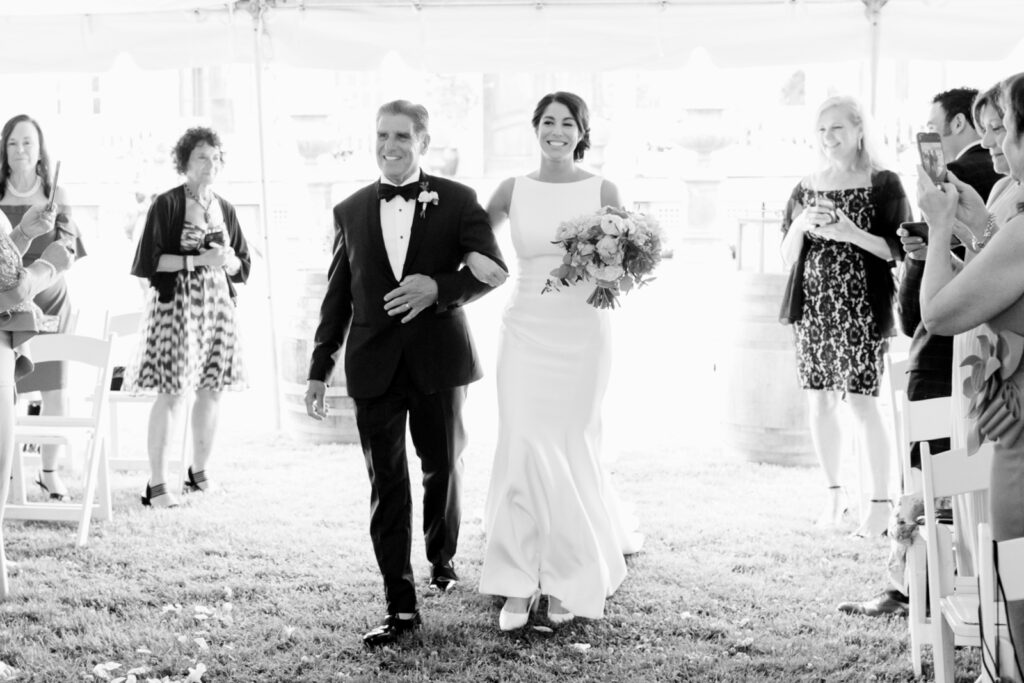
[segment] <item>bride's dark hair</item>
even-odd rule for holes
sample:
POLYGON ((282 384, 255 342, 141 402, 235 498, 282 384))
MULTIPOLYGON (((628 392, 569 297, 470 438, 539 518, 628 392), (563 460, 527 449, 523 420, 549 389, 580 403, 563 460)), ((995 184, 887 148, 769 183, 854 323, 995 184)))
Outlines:
POLYGON ((578 161, 583 159, 585 151, 590 148, 589 110, 584 100, 576 94, 563 91, 557 91, 546 95, 539 101, 534 111, 531 121, 535 131, 538 127, 543 113, 550 104, 556 102, 566 106, 576 123, 581 136, 573 155, 574 160, 578 161))

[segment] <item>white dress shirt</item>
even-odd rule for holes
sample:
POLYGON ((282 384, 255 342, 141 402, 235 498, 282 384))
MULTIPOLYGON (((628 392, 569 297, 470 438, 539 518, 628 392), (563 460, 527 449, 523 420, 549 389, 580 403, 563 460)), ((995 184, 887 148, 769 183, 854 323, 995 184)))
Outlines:
MULTIPOLYGON (((416 203, 415 200, 406 200, 398 195, 389 201, 380 200, 380 212, 381 226, 384 244, 391 267, 396 279, 401 280, 410 237, 416 203)), ((392 182, 382 177, 379 183, 394 186, 392 182)))

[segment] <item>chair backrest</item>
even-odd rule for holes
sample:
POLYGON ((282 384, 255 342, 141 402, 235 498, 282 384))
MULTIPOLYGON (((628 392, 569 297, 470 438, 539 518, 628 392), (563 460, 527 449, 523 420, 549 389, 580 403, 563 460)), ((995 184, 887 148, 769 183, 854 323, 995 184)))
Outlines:
POLYGON ((905 394, 908 382, 909 358, 901 354, 897 354, 890 352, 885 355, 885 368, 889 383, 891 392, 894 394, 901 392, 905 394))
POLYGON ((117 314, 108 314, 105 322, 103 336, 106 337, 113 333, 121 337, 131 336, 137 334, 140 330, 144 314, 140 311, 134 311, 132 312, 117 314))
POLYGON ((924 488, 926 508, 929 498, 958 495, 987 490, 990 484, 990 473, 994 447, 991 441, 985 441, 974 455, 968 455, 967 449, 956 449, 932 455, 926 444, 922 444, 921 455, 924 478, 924 488))
POLYGON ((1024 537, 1020 537, 996 542, 996 557, 1001 581, 1006 600, 1011 601, 1024 600, 1024 537))
POLYGON ((116 334, 103 339, 73 334, 44 334, 34 337, 30 342, 30 356, 35 363, 50 361, 64 361, 86 365, 95 369, 95 383, 91 394, 93 419, 98 420, 102 414, 104 400, 108 392, 113 368, 111 361, 113 345, 116 334))
POLYGON ((906 442, 925 441, 950 437, 952 432, 952 397, 943 397, 914 401, 907 400, 905 394, 902 398, 900 410, 904 433, 903 437, 906 442))

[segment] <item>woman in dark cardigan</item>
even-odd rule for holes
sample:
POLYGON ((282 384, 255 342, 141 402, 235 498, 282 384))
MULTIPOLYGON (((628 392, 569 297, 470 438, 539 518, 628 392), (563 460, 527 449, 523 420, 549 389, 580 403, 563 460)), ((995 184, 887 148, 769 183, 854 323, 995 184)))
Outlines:
POLYGON ((158 508, 178 505, 177 496, 166 488, 170 436, 179 422, 188 391, 196 391, 192 412, 193 457, 185 484, 185 492, 209 490, 206 470, 216 431, 221 391, 246 387, 235 318, 235 283, 246 282, 251 265, 248 249, 233 206, 210 189, 223 163, 220 138, 210 128, 191 128, 180 138, 173 151, 177 170, 185 176, 185 183, 158 196, 151 206, 132 267, 132 274, 149 280, 151 288, 138 357, 126 370, 124 390, 134 393, 156 392, 157 396, 150 416, 148 441, 151 475, 141 502, 158 508))
POLYGON ((795 264, 791 307, 783 311, 784 322, 792 322, 796 339, 799 379, 808 396, 812 439, 830 495, 819 524, 831 527, 840 523, 846 505, 839 479, 839 457, 844 445, 858 443, 868 462, 871 479, 871 499, 855 535, 864 537, 881 534, 887 527, 890 510, 888 483, 891 454, 878 400, 887 341, 895 332, 892 304, 896 287, 891 268, 902 253, 897 231, 901 222, 910 220, 910 208, 897 174, 880 168, 860 105, 847 96, 826 99, 817 112, 817 135, 823 162, 821 169, 802 180, 790 197, 783 225, 782 255, 786 263, 795 264), (847 404, 858 439, 844 439, 840 409, 847 404))

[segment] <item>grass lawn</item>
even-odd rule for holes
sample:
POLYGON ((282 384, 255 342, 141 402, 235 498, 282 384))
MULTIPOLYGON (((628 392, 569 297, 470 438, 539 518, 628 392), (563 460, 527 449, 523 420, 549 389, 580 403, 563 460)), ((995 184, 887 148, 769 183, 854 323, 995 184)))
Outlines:
MULTIPOLYGON (((89 548, 74 549, 72 526, 10 521, 4 525, 9 557, 22 563, 11 600, 0 603, 0 662, 21 672, 9 680, 55 683, 146 678, 204 682, 451 681, 458 682, 633 681, 910 681, 912 677, 905 621, 840 616, 837 602, 869 597, 882 588, 886 543, 856 540, 812 528, 826 496, 818 469, 756 465, 722 457, 719 422, 724 403, 716 368, 727 348, 729 306, 724 304, 731 263, 681 251, 661 268, 657 285, 631 295, 615 315, 616 353, 606 406, 606 452, 616 455, 615 472, 624 497, 635 502, 647 540, 644 551, 629 560, 630 573, 600 621, 579 620, 552 633, 531 629, 506 635, 497 630, 498 601, 475 593, 483 550, 481 519, 494 441, 493 377, 474 385, 465 412, 471 440, 466 456, 464 519, 458 558, 462 589, 444 597, 423 596, 424 629, 400 649, 366 652, 359 637, 382 617, 382 587, 368 536, 368 485, 360 451, 354 446, 310 446, 268 432, 273 402, 267 372, 266 313, 258 309, 258 291, 246 292, 244 312, 254 388, 226 399, 213 472, 225 492, 192 499, 179 511, 151 511, 138 505, 146 473, 116 474, 114 519, 92 525, 89 548)), ((469 307, 483 367, 493 369, 503 296, 496 294, 469 307)), ((146 413, 122 417, 122 447, 142 456, 146 413)), ((978 672, 977 651, 958 652, 958 681, 973 681, 978 672)), ((420 537, 413 545, 414 570, 424 590, 428 569, 420 537)))
MULTIPOLYGON (((492 444, 485 435, 475 439, 467 455, 465 516, 458 560, 463 583, 453 595, 422 598, 425 629, 399 649, 365 652, 359 637, 381 617, 382 591, 367 532, 368 489, 360 452, 353 446, 305 446, 285 437, 225 432, 219 473, 224 492, 192 499, 177 511, 148 511, 137 504, 145 473, 116 475, 115 517, 93 525, 89 548, 75 550, 71 526, 11 521, 5 524, 9 556, 23 564, 10 600, 0 604, 0 661, 21 671, 9 680, 51 682, 115 679, 136 670, 139 680, 164 677, 210 681, 912 681, 905 621, 842 616, 835 610, 838 601, 869 596, 880 588, 886 545, 813 530, 811 523, 824 499, 817 471, 735 462, 659 445, 622 451, 615 468, 623 493, 635 502, 648 538, 644 551, 630 559, 630 576, 608 605, 604 621, 580 620, 551 633, 531 629, 505 635, 496 628, 498 601, 475 592, 482 553, 481 517, 492 444)), ((976 651, 958 652, 958 680, 973 681, 978 672, 976 651)), ((413 548, 417 580, 425 587, 427 566, 420 538, 413 548)))

